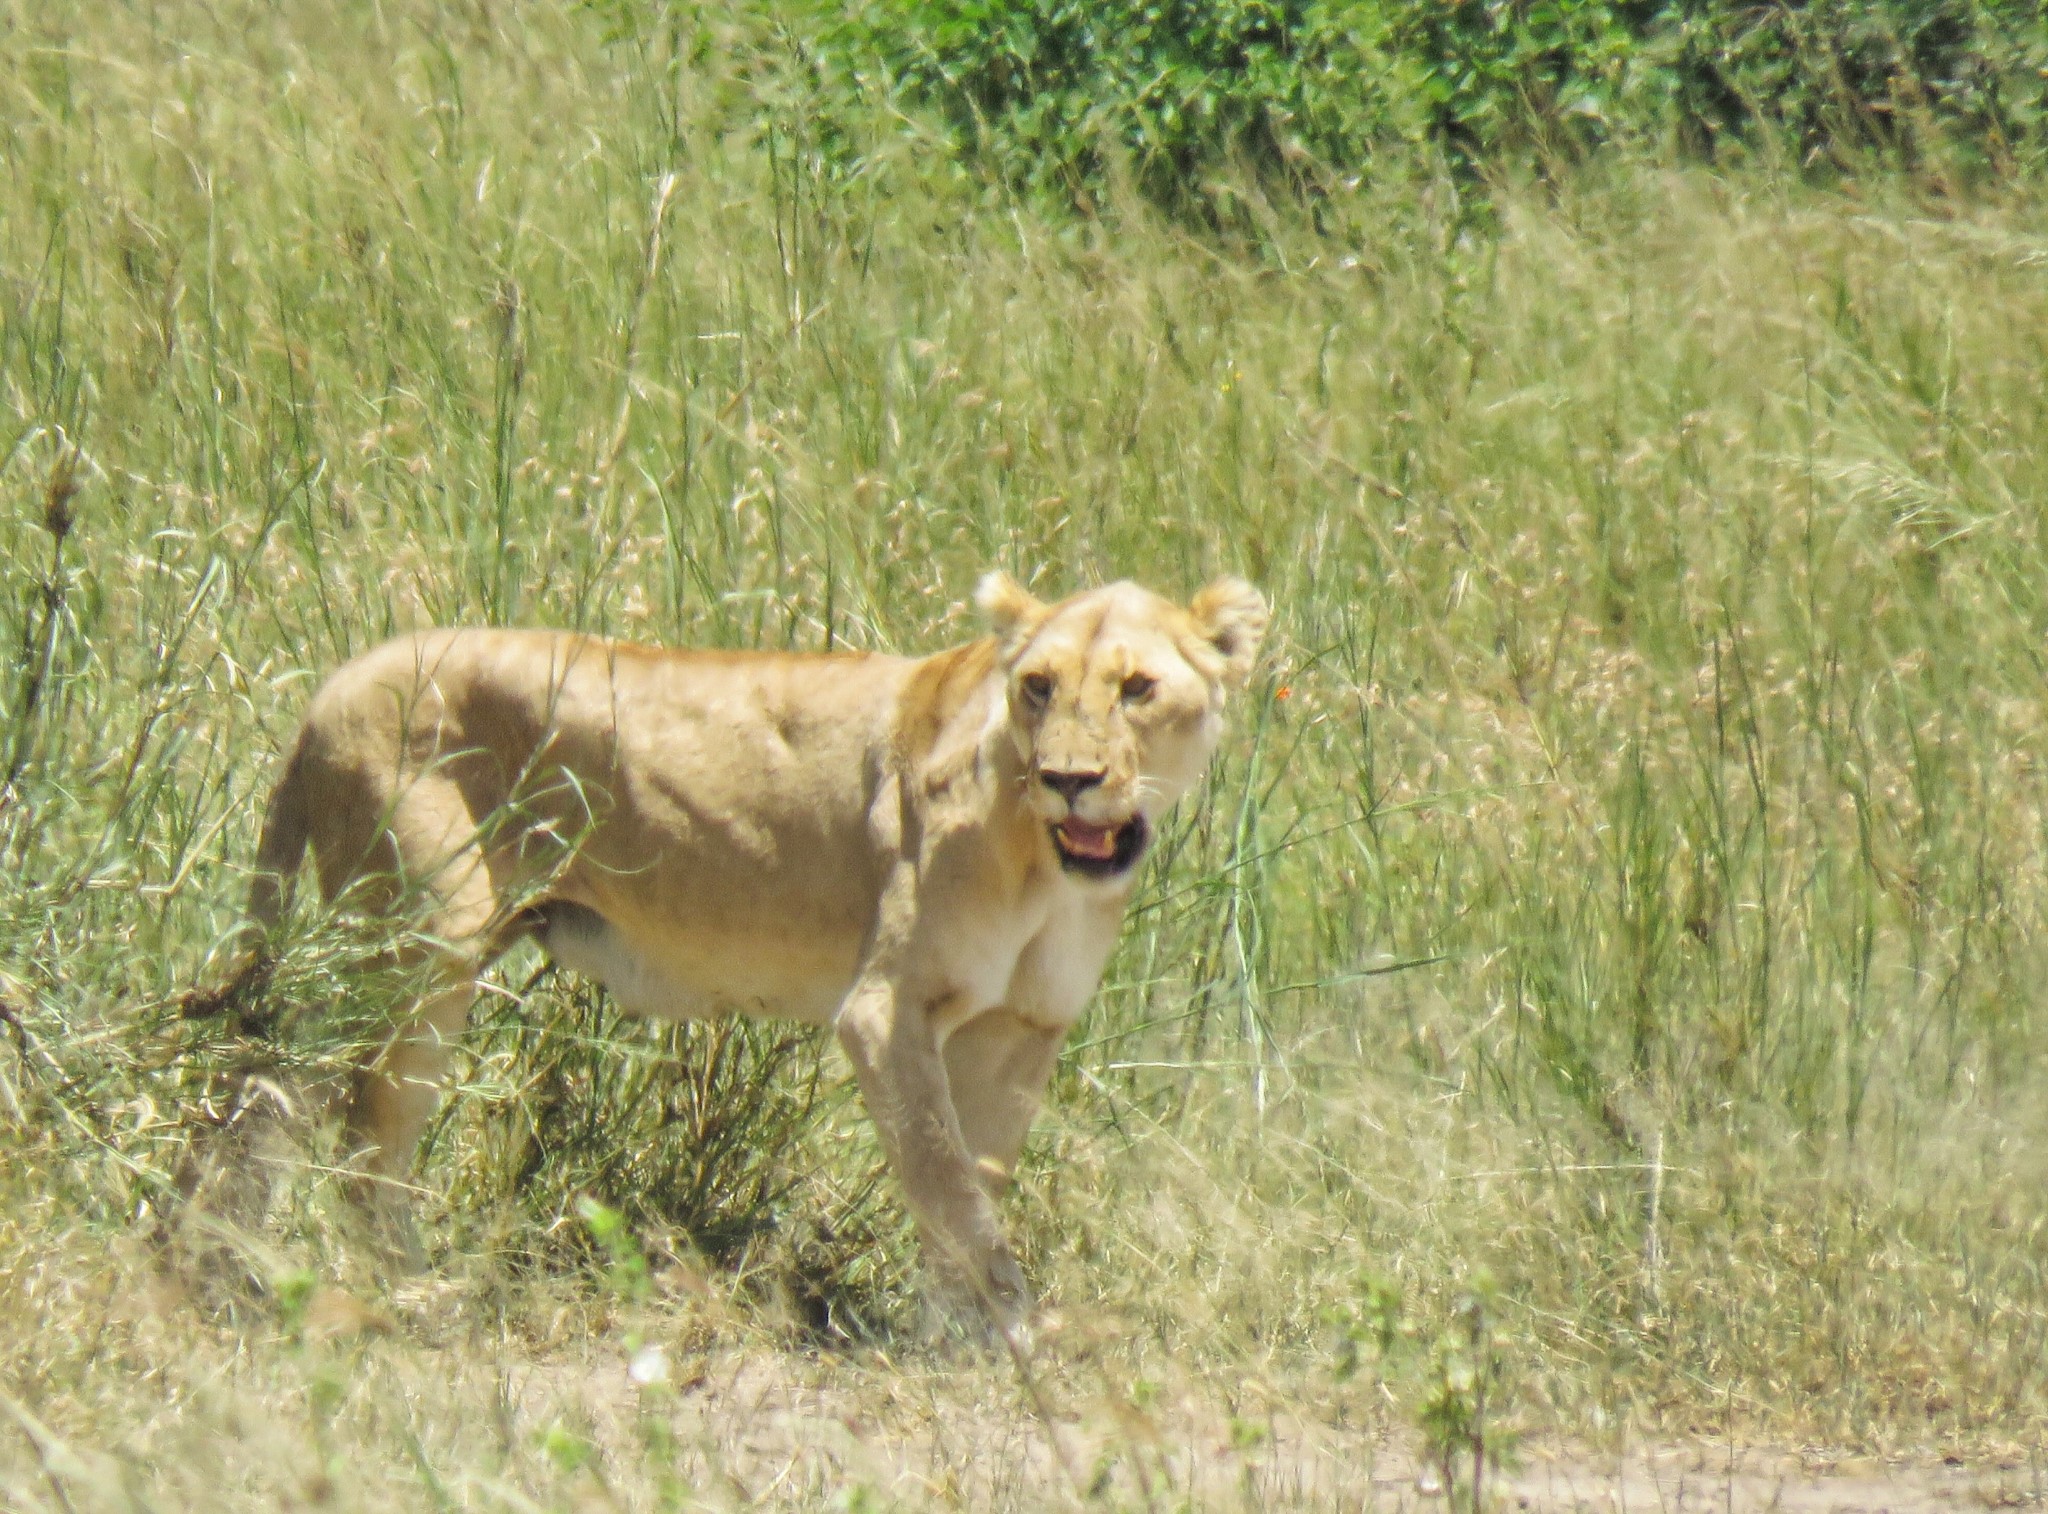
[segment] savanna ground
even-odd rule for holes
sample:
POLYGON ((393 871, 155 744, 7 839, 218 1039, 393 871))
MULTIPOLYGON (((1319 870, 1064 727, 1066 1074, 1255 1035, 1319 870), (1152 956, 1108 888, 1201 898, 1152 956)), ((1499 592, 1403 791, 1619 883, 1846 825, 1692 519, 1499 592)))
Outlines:
POLYGON ((0 1506, 26 1509, 839 1506, 1423 1507, 1430 1445, 1519 1451, 1491 1485, 1539 1505, 1906 1507, 2040 1500, 2048 1483, 2048 1065, 2043 627, 2048 625, 2048 220, 2033 194, 1878 179, 1824 189, 1764 162, 1713 174, 1612 158, 1560 180, 1487 186, 1410 168, 1331 189, 1311 215, 1238 191, 1236 235, 1196 236, 1131 205, 1095 221, 1009 201, 896 135, 853 173, 821 170, 802 103, 704 23, 638 44, 546 8, 168 4, 0 10, 0 631, 0 1506), (975 634, 966 594, 990 564, 1056 591, 1125 574, 1176 593, 1239 570, 1271 595, 1277 636, 1208 788, 1162 839, 1104 990, 1067 1054, 1010 1215, 1062 1327, 1027 1382, 999 1355, 929 1328, 907 1231, 829 1045, 744 1027, 648 1032, 525 955, 505 963, 420 1176, 432 1270, 391 1282, 352 1239, 317 1120, 277 1146, 268 1223, 206 1235, 211 1274, 164 1269, 150 1243, 186 1144, 260 1073, 304 1093, 388 999, 345 922, 296 916, 256 1036, 175 1010, 234 922, 262 793, 316 675, 395 630, 431 622, 533 622, 714 646, 930 648, 975 634))

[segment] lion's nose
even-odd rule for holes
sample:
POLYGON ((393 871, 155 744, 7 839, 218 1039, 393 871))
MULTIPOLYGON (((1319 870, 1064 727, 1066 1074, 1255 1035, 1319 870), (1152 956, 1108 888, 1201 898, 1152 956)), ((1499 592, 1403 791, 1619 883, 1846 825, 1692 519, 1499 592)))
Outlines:
POLYGON ((1083 791, 1100 784, 1105 776, 1104 770, 1084 771, 1060 771, 1041 769, 1039 775, 1041 782, 1058 793, 1071 805, 1083 791))

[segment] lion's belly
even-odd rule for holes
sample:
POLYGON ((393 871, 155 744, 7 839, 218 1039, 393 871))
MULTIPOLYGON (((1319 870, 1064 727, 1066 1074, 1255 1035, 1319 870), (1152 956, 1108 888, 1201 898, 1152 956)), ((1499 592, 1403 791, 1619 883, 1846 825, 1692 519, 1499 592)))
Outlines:
POLYGON ((634 1014, 666 1019, 703 1018, 736 1012, 827 1023, 852 982, 858 951, 858 938, 744 939, 727 935, 715 942, 685 934, 658 941, 637 937, 598 912, 578 904, 559 902, 545 907, 541 940, 555 961, 604 985, 622 1009, 634 1014))

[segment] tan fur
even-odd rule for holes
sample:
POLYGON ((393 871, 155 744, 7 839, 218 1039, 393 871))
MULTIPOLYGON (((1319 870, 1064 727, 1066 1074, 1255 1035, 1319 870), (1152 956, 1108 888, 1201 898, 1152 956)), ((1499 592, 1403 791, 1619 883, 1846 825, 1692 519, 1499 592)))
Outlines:
POLYGON ((309 843, 326 898, 418 917, 415 949, 434 980, 357 1082, 349 1123, 371 1189, 394 1193, 405 1176, 484 965, 521 930, 533 930, 559 959, 606 982, 629 1009, 676 1017, 740 1010, 834 1025, 931 1253, 1007 1326, 1030 1306, 993 1204, 1020 1150, 1062 1041, 1095 989, 1138 867, 1117 865, 1202 772, 1218 737, 1225 690, 1248 677, 1267 618, 1262 599, 1238 580, 1219 580, 1184 609, 1126 582, 1044 605, 1003 575, 990 575, 978 596, 996 635, 928 658, 660 651, 544 631, 431 631, 387 644, 338 669, 315 696, 266 818, 250 929, 266 931, 309 843))

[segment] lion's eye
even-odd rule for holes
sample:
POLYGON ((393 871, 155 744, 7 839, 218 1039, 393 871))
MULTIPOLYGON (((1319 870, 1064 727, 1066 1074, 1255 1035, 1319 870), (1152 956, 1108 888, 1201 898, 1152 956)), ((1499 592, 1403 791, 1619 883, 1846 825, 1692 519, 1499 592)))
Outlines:
POLYGON ((1051 678, 1043 674, 1029 674, 1020 679, 1020 690, 1025 700, 1034 707, 1043 707, 1049 700, 1053 686, 1051 678))
POLYGON ((1155 691, 1157 686, 1156 680, 1143 674, 1134 673, 1124 679, 1121 689, 1122 698, 1128 703, 1141 703, 1149 699, 1155 691))

